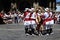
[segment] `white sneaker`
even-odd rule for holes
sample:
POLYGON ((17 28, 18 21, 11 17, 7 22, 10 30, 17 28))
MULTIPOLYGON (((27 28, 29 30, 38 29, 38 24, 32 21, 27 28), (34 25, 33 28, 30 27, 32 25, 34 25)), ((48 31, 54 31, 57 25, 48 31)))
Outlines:
POLYGON ((32 36, 37 36, 34 34, 32 34, 32 36))
POLYGON ((39 34, 39 36, 41 35, 43 34, 39 34))
POLYGON ((50 34, 45 34, 48 36, 50 34))
POLYGON ((28 32, 26 35, 27 36, 29 36, 28 32))

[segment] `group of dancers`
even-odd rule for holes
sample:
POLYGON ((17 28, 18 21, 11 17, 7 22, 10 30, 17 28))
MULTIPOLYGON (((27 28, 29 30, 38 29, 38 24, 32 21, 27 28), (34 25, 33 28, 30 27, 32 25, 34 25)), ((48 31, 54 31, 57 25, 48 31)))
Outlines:
POLYGON ((53 15, 52 17, 53 14, 50 10, 49 8, 45 8, 44 11, 41 11, 41 8, 36 8, 38 9, 32 8, 25 8, 24 12, 21 16, 24 20, 25 32, 25 33, 27 36, 30 35, 35 35, 39 36, 41 32, 42 35, 49 35, 53 32, 52 28, 54 23, 53 15))

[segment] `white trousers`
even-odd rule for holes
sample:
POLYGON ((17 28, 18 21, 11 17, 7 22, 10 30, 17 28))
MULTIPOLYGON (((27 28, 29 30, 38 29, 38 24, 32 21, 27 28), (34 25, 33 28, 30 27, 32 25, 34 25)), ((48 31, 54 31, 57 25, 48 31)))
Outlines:
POLYGON ((45 29, 49 29, 53 26, 54 22, 54 20, 52 20, 47 22, 46 21, 45 29))
POLYGON ((32 28, 36 29, 37 25, 35 21, 33 20, 30 22, 32 26, 32 28))
POLYGON ((46 25, 53 25, 54 24, 54 20, 50 20, 52 21, 48 21, 47 20, 46 25))
POLYGON ((31 24, 30 21, 24 21, 24 25, 30 25, 31 24))

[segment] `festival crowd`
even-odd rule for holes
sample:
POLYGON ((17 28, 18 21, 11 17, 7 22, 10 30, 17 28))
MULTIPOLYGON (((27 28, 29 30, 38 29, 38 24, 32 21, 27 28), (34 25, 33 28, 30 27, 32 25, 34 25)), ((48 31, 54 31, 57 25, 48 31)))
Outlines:
POLYGON ((9 24, 10 22, 10 24, 15 23, 20 23, 21 22, 22 23, 23 21, 25 28, 25 34, 28 35, 39 35, 41 31, 42 36, 43 35, 48 35, 52 34, 53 31, 52 28, 54 24, 55 23, 60 22, 60 14, 58 13, 56 13, 51 10, 49 9, 51 8, 44 8, 40 7, 38 8, 25 8, 24 12, 21 12, 17 10, 10 10, 10 11, 6 13, 3 11, 0 12, 0 19, 1 17, 0 23, 1 21, 2 20, 5 24, 9 24))

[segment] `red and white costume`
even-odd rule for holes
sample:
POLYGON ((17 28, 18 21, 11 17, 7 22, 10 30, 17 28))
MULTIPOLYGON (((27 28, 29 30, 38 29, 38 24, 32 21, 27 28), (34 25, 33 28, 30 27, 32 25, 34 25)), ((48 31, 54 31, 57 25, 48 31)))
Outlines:
POLYGON ((36 13, 32 13, 31 18, 30 16, 31 24, 36 24, 36 20, 35 22, 36 18, 36 13))
POLYGON ((36 19, 38 15, 39 17, 39 13, 33 12, 30 18, 31 22, 30 20, 31 25, 34 25, 32 27, 36 29, 37 25, 36 19))
POLYGON ((43 23, 46 25, 50 25, 54 24, 54 22, 52 18, 52 13, 50 11, 49 13, 47 12, 44 13, 45 19, 43 23))
POLYGON ((24 15, 24 25, 30 25, 30 21, 29 16, 30 18, 30 13, 28 12, 26 12, 22 15, 24 15))

